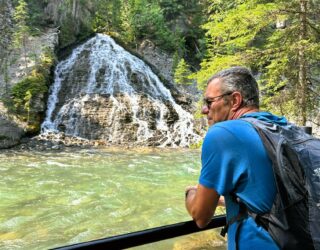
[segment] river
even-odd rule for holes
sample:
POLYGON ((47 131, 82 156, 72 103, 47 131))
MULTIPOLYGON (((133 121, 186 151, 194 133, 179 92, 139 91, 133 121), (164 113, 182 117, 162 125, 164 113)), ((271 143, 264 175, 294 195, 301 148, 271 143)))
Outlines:
MULTIPOLYGON (((174 223, 190 220, 184 206, 184 189, 186 185, 197 183, 200 167, 200 150, 164 149, 127 149, 105 148, 103 149, 67 149, 61 152, 50 151, 46 152, 36 151, 1 151, 0 156, 1 185, 0 194, 1 198, 0 209, 0 249, 45 249, 82 242, 174 223)), ((225 242, 211 230, 200 234, 196 234, 156 243, 151 246, 142 246, 135 249, 199 249, 199 244, 203 244, 205 249, 212 249, 204 245, 216 245, 225 250, 225 242)))

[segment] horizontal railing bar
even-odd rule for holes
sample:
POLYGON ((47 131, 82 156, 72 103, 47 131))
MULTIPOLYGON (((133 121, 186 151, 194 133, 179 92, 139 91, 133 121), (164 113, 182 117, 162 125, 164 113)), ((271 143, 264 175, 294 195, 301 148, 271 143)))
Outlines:
POLYGON ((222 216, 215 216, 211 221, 205 228, 201 229, 197 227, 194 221, 188 221, 144 230, 110 237, 72 245, 56 248, 55 249, 63 250, 80 249, 112 249, 112 250, 129 248, 150 243, 168 239, 189 234, 223 226, 226 224, 226 218, 223 214, 222 216))

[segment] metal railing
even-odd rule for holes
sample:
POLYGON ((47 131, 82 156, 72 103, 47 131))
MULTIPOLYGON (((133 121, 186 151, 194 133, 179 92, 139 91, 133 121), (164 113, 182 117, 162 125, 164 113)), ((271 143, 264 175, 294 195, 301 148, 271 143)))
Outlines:
POLYGON ((193 233, 224 226, 226 223, 226 218, 223 214, 222 216, 215 216, 207 226, 206 228, 200 229, 197 227, 194 221, 189 221, 158 227, 135 232, 119 235, 77 244, 55 248, 57 250, 86 249, 110 249, 115 250, 120 249, 124 249, 137 246, 155 242, 164 240, 193 233))

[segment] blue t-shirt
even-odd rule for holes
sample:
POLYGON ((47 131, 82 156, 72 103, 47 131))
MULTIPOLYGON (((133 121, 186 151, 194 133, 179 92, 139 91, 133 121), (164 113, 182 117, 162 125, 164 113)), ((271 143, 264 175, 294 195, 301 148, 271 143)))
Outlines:
MULTIPOLYGON (((276 194, 276 187, 270 160, 259 136, 253 127, 249 122, 241 120, 231 120, 218 123, 209 128, 202 147, 202 166, 199 183, 208 188, 212 188, 225 197, 227 216, 227 220, 229 220, 238 214, 239 208, 238 204, 232 199, 231 193, 235 194, 253 211, 257 213, 264 213, 270 210, 276 194)), ((240 228, 238 242, 238 249, 279 249, 269 234, 262 227, 257 225, 251 217, 244 219, 240 228)), ((285 118, 275 116, 267 112, 256 112, 244 115, 243 117, 252 117, 286 126, 287 122, 285 118)), ((228 232, 228 249, 235 249, 235 233, 238 221, 230 225, 228 232)))

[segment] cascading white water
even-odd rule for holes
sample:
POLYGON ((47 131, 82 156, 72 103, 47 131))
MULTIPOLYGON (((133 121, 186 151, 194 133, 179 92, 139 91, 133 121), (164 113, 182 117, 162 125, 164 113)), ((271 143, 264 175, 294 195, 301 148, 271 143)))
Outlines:
POLYGON ((122 140, 134 141, 141 145, 145 142, 158 140, 157 146, 187 146, 198 141, 202 138, 194 133, 193 122, 193 116, 176 103, 169 90, 143 61, 129 53, 117 44, 108 36, 99 34, 73 50, 71 56, 57 65, 55 72, 55 80, 50 89, 50 95, 48 101, 48 106, 45 120, 42 125, 42 132, 63 130, 66 134, 92 139, 103 139, 110 143, 120 144, 122 140))

